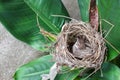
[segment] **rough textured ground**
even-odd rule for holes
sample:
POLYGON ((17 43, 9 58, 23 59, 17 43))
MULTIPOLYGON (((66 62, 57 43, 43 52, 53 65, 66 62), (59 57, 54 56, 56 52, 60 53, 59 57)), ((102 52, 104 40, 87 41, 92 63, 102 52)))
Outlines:
MULTIPOLYGON (((4 28, 2 24, 0 24, 0 80, 13 80, 12 77, 13 76, 16 69, 22 65, 44 54, 41 53, 39 53, 41 52, 34 49, 28 45, 20 41, 15 38, 4 28)), ((78 7, 76 3, 77 3, 77 0, 62 0, 70 13, 69 13, 71 17, 76 18, 74 19, 79 19, 79 17, 77 16, 79 16, 78 12, 79 13, 78 7)))

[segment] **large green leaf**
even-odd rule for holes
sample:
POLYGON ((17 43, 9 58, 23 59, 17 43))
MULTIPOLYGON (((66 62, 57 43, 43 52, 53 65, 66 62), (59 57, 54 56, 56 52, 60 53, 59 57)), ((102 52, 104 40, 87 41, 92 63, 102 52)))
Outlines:
MULTIPOLYGON (((14 79, 17 80, 41 80, 41 76, 40 75, 44 74, 49 73, 50 67, 55 63, 53 62, 52 61, 52 56, 51 55, 47 55, 47 56, 42 57, 29 63, 24 65, 18 69, 17 70, 14 76, 14 79)), ((75 77, 76 79, 76 75, 77 77, 80 71, 78 70, 73 70, 64 74, 62 74, 56 75, 58 76, 54 79, 57 80, 74 80, 75 77)))
MULTIPOLYGON (((52 12, 53 13, 57 14, 68 15, 66 10, 64 6, 63 5, 60 0, 39 0, 38 4, 35 6, 33 7, 37 9, 39 8, 40 11, 43 12, 42 15, 40 14, 36 12, 35 12, 30 8, 29 7, 24 1, 25 0, 0 0, 0 20, 5 27, 6 27, 8 31, 14 35, 14 36, 20 40, 25 42, 35 48, 39 50, 45 51, 48 46, 50 45, 50 41, 49 41, 41 34, 37 25, 36 17, 36 13, 42 16, 38 16, 40 17, 40 23, 42 27, 43 28, 48 31, 51 32, 55 33, 59 31, 60 31, 60 27, 62 26, 65 21, 65 19, 64 18, 56 17, 51 17, 52 12), (59 1, 56 3, 54 3, 54 1, 59 1), (42 4, 39 3, 42 2, 42 4), (49 9, 50 8, 52 9, 49 9)), ((36 3, 37 0, 30 0, 34 2, 31 3, 36 3)))
MULTIPOLYGON (((120 28, 120 16, 119 18, 120 14, 120 0, 107 0, 109 1, 103 0, 98 0, 98 4, 99 14, 102 20, 103 19, 104 19, 108 21, 112 24, 114 25, 114 29, 113 27, 111 31, 106 38, 107 40, 108 41, 118 50, 120 51, 120 37, 116 34, 120 34, 120 30, 119 32, 120 28)), ((119 55, 120 53, 116 52, 115 48, 114 50, 108 43, 107 47, 108 45, 108 60, 114 59, 117 55, 118 57, 118 53, 119 55)), ((111 27, 111 25, 102 21, 102 26, 104 32, 105 29, 108 33, 108 31, 111 27)))
POLYGON ((17 80, 41 80, 40 74, 41 75, 42 74, 49 73, 50 68, 54 63, 52 61, 52 56, 48 55, 49 56, 45 56, 33 61, 29 63, 24 65, 18 69, 17 70, 14 76, 14 79, 17 80))
POLYGON ((61 17, 62 18, 58 17, 51 16, 53 15, 60 15, 69 16, 66 10, 61 1, 62 0, 24 0, 33 10, 33 12, 34 10, 37 15, 38 13, 40 20, 39 18, 40 22, 40 25, 44 27, 45 29, 46 27, 48 31, 52 30, 53 31, 56 33, 60 32, 60 28, 61 28, 65 21, 65 19, 61 17))
MULTIPOLYGON (((120 80, 120 75, 119 77, 120 73, 120 67, 119 69, 116 65, 109 63, 104 63, 101 69, 102 71, 103 76, 102 77, 100 72, 101 71, 99 71, 92 76, 87 79, 88 80, 120 80)), ((84 79, 83 78, 83 80, 84 80, 84 79)))
POLYGON ((22 1, 24 0, 1 0, 0 3, 0 20, 2 23, 7 29, 9 31, 17 38, 20 40, 21 40, 29 44, 35 48, 42 50, 43 50, 45 45, 42 44, 46 43, 47 43, 47 42, 43 36, 39 33, 39 29, 37 25, 36 18, 36 14, 22 1))
MULTIPOLYGON (((113 59, 117 56, 118 56, 118 52, 120 51, 120 44, 119 40, 120 42, 120 37, 115 34, 120 34, 120 26, 119 28, 120 24, 120 16, 119 18, 120 12, 120 0, 106 0, 108 1, 104 0, 97 0, 99 15, 101 19, 99 20, 104 19, 107 21, 108 21, 114 25, 114 27, 109 34, 110 35, 107 35, 106 39, 108 42, 107 41, 108 50, 108 60, 112 60, 113 59), (111 44, 118 50, 113 49, 110 45, 111 44), (108 44, 109 41, 110 44, 108 44)), ((89 15, 89 4, 90 0, 78 0, 80 8, 81 16, 83 21, 88 21, 89 15)), ((107 31, 108 32, 111 27, 111 25, 102 20, 102 25, 101 23, 103 31, 107 31)))

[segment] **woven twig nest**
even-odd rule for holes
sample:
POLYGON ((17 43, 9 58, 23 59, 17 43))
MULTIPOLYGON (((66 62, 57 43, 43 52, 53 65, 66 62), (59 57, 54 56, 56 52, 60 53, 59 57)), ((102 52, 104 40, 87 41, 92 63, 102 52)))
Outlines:
POLYGON ((105 51, 106 48, 105 43, 101 34, 92 28, 90 24, 88 23, 87 23, 80 21, 72 20, 71 22, 67 23, 64 25, 63 26, 61 31, 57 39, 57 41, 55 45, 54 44, 55 51, 53 52, 54 58, 57 63, 61 65, 66 65, 72 68, 94 68, 96 69, 100 67, 104 59, 105 51))

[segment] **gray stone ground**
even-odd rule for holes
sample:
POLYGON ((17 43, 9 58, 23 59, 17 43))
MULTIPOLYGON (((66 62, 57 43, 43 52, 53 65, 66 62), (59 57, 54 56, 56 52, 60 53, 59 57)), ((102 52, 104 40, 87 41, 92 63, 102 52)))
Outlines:
MULTIPOLYGON (((41 52, 34 49, 28 45, 20 41, 15 38, 4 28, 2 24, 0 24, 0 80, 13 80, 12 77, 13 76, 16 69, 22 65, 36 58, 41 56, 42 54, 43 56, 43 53, 39 53, 41 52)), ((77 0, 62 0, 64 3, 66 7, 70 13, 68 14, 70 14, 72 18, 79 19, 79 16, 78 18, 79 14, 78 15, 79 11, 77 3, 77 0)))

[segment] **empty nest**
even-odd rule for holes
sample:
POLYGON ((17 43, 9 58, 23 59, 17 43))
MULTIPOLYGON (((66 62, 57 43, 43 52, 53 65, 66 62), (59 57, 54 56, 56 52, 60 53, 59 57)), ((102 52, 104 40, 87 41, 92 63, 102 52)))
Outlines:
POLYGON ((104 61, 105 51, 106 48, 105 43, 101 34, 92 28, 90 24, 88 23, 87 23, 80 21, 72 20, 71 22, 67 23, 65 23, 65 26, 64 24, 60 33, 54 46, 55 49, 53 53, 54 58, 57 63, 62 66, 62 65, 66 65, 72 68, 93 68, 97 69, 101 67, 102 62, 104 61))

